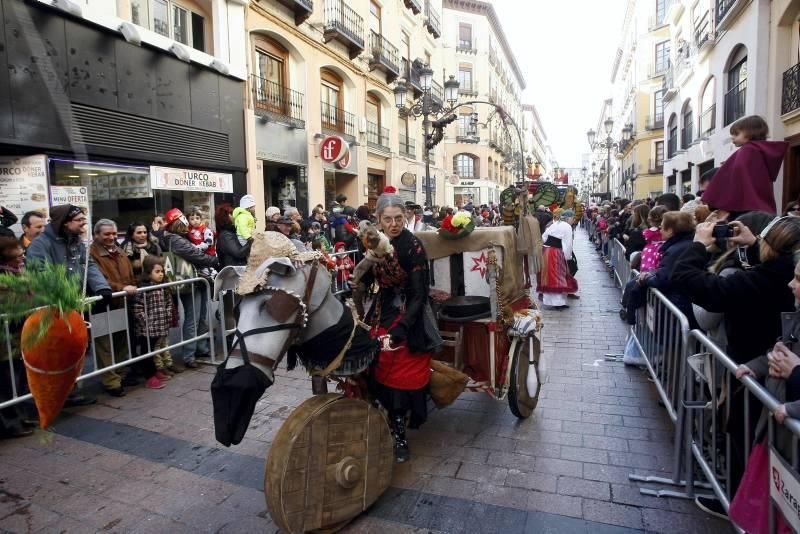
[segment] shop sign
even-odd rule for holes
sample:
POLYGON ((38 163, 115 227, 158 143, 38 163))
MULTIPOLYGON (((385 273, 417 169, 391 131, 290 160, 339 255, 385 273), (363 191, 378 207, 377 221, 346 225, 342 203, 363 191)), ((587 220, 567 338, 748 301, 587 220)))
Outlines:
MULTIPOLYGON (((12 158, 0 158, 0 205, 13 212, 20 220, 25 212, 32 211, 39 211, 47 214, 48 210, 47 193, 47 159, 45 155, 35 155, 26 157, 12 158)), ((21 233, 21 228, 18 224, 11 227, 14 232, 21 233)))
POLYGON ((152 189, 166 190, 199 191, 210 193, 233 193, 233 179, 232 174, 218 173, 206 171, 150 166, 150 176, 152 189))
POLYGON ((351 156, 349 150, 348 150, 346 154, 338 161, 335 164, 336 167, 340 169, 345 169, 349 167, 351 162, 351 156))
POLYGON ((71 204, 88 210, 90 208, 89 189, 85 186, 50 186, 51 205, 54 206, 66 204, 71 204))
POLYGON ((416 188, 416 175, 410 172, 406 172, 401 175, 401 184, 406 187, 411 188, 416 188))
POLYGON ((473 181, 462 181, 461 180, 460 185, 465 186, 471 186, 475 184, 475 182, 473 181))
POLYGON ((344 139, 338 136, 328 136, 320 143, 320 156, 324 163, 336 163, 345 157, 349 152, 349 145, 344 139))
POLYGON ((771 446, 769 451, 771 480, 770 489, 770 496, 772 500, 779 508, 783 516, 796 533, 800 528, 800 483, 794 471, 775 451, 771 446))

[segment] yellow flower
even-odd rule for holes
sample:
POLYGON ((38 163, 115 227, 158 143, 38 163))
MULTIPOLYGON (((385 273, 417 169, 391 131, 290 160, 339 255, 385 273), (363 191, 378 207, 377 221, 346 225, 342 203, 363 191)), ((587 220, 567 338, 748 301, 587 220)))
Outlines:
POLYGON ((471 222, 471 218, 465 211, 461 211, 454 215, 452 219, 451 224, 456 227, 463 228, 471 222))

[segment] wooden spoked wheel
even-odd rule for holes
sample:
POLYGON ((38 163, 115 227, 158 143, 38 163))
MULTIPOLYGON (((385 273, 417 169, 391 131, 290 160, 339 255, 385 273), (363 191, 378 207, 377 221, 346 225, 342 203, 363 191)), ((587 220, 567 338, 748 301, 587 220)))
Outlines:
POLYGON ((382 412, 364 400, 347 398, 339 394, 323 394, 309 398, 291 413, 278 432, 268 454, 265 473, 265 493, 268 509, 275 524, 284 531, 291 533, 314 531, 333 532, 341 528, 373 504, 390 484, 394 461, 392 436, 387 422, 382 412))
POLYGON ((541 387, 541 383, 539 374, 540 342, 535 337, 530 344, 528 339, 517 339, 511 344, 512 357, 508 399, 510 410, 517 417, 523 419, 527 418, 531 415, 537 404, 541 387), (529 392, 527 383, 529 370, 533 372, 533 392, 529 392), (529 356, 531 343, 533 346, 533 357, 534 363, 531 368, 529 356))

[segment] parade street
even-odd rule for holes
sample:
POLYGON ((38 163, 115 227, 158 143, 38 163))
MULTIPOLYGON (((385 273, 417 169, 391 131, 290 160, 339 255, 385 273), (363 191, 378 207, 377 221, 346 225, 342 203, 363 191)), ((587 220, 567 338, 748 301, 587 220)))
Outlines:
MULTIPOLYGON (((617 315, 619 293, 583 231, 576 231, 576 255, 583 259, 577 276, 581 289, 581 300, 571 300, 571 309, 546 311, 542 369, 546 379, 537 409, 528 420, 519 420, 509 412, 507 404, 478 393, 463 393, 453 406, 433 412, 421 430, 409 432, 412 460, 394 468, 390 489, 364 514, 347 527, 344 532, 602 533, 647 532, 717 533, 730 531, 730 525, 701 512, 691 501, 640 496, 637 484, 627 481, 630 473, 665 475, 672 461, 672 427, 645 372, 604 361, 604 354, 621 352, 626 332, 617 315)), ((133 390, 125 399, 101 398, 97 405, 71 410, 47 432, 3 443, 0 449, 0 531, 13 532, 274 532, 263 494, 264 466, 272 438, 293 408, 312 394, 310 381, 302 370, 282 375, 263 397, 242 444, 226 449, 215 443, 209 387, 214 369, 205 366, 200 372, 179 374, 164 390, 133 390)))

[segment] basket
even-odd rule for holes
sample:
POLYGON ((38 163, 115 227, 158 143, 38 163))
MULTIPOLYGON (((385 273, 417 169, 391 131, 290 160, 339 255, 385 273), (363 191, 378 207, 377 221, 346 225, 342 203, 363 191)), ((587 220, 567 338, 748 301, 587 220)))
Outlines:
POLYGON ((438 235, 444 239, 455 240, 465 237, 473 232, 475 228, 474 222, 470 221, 466 226, 462 228, 459 232, 455 233, 450 232, 443 228, 438 229, 438 235))

